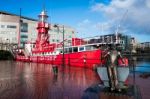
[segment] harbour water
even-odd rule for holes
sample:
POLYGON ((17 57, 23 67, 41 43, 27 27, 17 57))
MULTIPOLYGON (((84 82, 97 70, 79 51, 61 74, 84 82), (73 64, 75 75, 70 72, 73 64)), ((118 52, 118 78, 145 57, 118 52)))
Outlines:
POLYGON ((144 56, 146 57, 134 57, 136 62, 136 72, 145 73, 150 73, 150 57, 148 56, 144 56))
MULTIPOLYGON (((28 63, 11 61, 0 61, 0 99, 81 99, 83 94, 87 88, 93 85, 101 83, 101 82, 96 72, 90 69, 71 67, 58 67, 58 73, 56 76, 54 73, 51 65, 47 64, 28 63)), ((144 72, 150 72, 150 58, 148 57, 135 57, 134 60, 135 66, 137 66, 135 70, 139 73, 144 72)), ((149 85, 150 78, 147 79, 139 78, 139 75, 136 75, 136 84, 140 87, 142 94, 144 98, 142 99, 149 99, 150 97, 149 93, 150 89, 150 83, 149 85)), ((132 74, 129 79, 129 83, 132 84, 132 74)))
POLYGON ((96 73, 89 69, 78 68, 70 67, 64 67, 66 68, 59 67, 58 70, 58 74, 54 75, 52 68, 52 66, 48 64, 26 63, 20 62, 10 61, 0 61, 0 99, 81 99, 82 96, 87 87, 91 86, 93 84, 101 83, 96 73))

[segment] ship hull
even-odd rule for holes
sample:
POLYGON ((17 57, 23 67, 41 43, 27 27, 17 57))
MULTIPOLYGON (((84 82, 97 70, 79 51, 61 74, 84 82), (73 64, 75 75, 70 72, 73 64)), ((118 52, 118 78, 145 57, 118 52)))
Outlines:
MULTIPOLYGON (((72 53, 70 53, 64 54, 64 62, 65 66, 72 66, 81 67, 88 68, 92 68, 98 64, 99 64, 103 63, 101 61, 101 53, 102 51, 98 49, 97 50, 87 51, 72 53)), ((19 56, 19 54, 16 58, 17 61, 30 62, 42 63, 56 65, 63 65, 63 54, 58 54, 58 55, 42 56, 29 56, 27 57, 23 56, 19 56)))

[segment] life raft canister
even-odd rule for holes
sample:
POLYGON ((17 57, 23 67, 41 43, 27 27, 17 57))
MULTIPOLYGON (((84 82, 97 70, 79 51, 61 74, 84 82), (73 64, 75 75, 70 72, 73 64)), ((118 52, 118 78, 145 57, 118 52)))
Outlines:
POLYGON ((128 59, 126 58, 119 58, 118 61, 119 66, 128 66, 129 64, 128 63, 128 59))

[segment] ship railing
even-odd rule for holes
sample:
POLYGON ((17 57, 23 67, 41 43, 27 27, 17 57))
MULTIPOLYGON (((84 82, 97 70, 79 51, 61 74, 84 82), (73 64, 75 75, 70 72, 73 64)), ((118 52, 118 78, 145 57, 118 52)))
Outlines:
MULTIPOLYGON (((74 41, 72 41, 72 46, 77 46, 91 44, 102 44, 100 45, 107 44, 116 44, 116 40, 114 39, 109 38, 111 37, 104 37, 104 38, 101 36, 94 36, 96 37, 91 37, 78 39, 74 41)), ((118 44, 123 45, 124 44, 124 40, 120 39, 119 39, 117 43, 118 44)), ((66 43, 65 44, 64 46, 67 47, 71 45, 67 43, 66 43)), ((65 42, 70 42, 68 41, 70 40, 66 41, 65 42)))

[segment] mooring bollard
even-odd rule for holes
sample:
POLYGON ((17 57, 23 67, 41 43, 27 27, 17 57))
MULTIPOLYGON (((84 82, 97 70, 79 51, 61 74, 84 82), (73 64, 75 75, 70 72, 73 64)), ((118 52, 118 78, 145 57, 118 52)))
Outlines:
POLYGON ((53 72, 56 76, 58 73, 58 66, 54 65, 53 66, 53 72))

